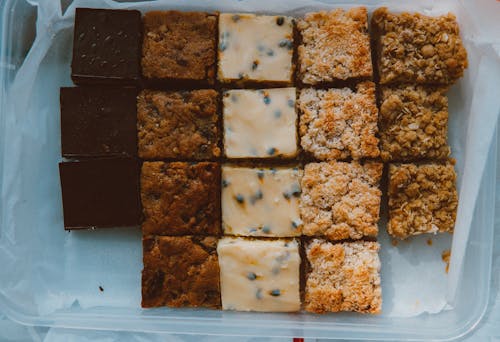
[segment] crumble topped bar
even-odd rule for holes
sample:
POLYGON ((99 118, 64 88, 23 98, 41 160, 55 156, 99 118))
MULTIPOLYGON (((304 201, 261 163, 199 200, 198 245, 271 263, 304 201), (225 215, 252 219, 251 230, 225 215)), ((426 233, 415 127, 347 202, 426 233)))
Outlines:
POLYGON ((299 20, 297 25, 302 41, 298 48, 299 78, 303 83, 312 85, 324 83, 330 83, 336 80, 343 80, 364 78, 371 79, 373 74, 371 58, 370 43, 368 32, 367 10, 364 6, 345 11, 340 8, 329 12, 324 11, 306 14, 305 18, 299 20))
POLYGON ((303 234, 310 236, 323 236, 331 240, 354 239, 377 236, 380 204, 381 200, 381 192, 379 188, 383 165, 375 162, 367 162, 363 165, 357 162, 323 162, 306 164, 301 184, 302 190, 300 206, 300 211, 303 222, 303 234))
POLYGON ((389 187, 388 191, 389 203, 389 220, 387 228, 390 235, 401 239, 424 233, 453 232, 458 204, 458 197, 455 183, 456 175, 453 165, 429 164, 418 165, 412 164, 390 164, 389 169, 389 187))
POLYGON ((309 271, 306 275, 305 298, 305 311, 319 313, 345 311, 353 311, 365 313, 380 313, 382 304, 381 291, 379 250, 381 246, 376 242, 370 242, 360 241, 335 244, 319 239, 315 239, 305 247, 309 271))
POLYGON ((300 121, 299 132, 303 149, 321 160, 344 159, 351 157, 355 160, 368 157, 373 158, 379 155, 377 132, 378 112, 375 97, 375 86, 371 81, 358 84, 355 92, 348 88, 323 90, 310 88, 301 90, 298 101, 298 105, 300 112, 300 121))
POLYGON ((450 153, 450 148, 447 143, 448 117, 448 101, 444 93, 447 89, 409 85, 400 87, 381 87, 380 125, 381 156, 384 161, 410 161, 424 159, 446 159, 450 153))
POLYGON ((463 75, 464 70, 468 65, 466 52, 459 35, 459 28, 455 16, 451 13, 437 17, 431 17, 416 13, 406 13, 396 14, 389 12, 387 8, 383 7, 376 10, 372 17, 372 26, 375 35, 378 58, 377 62, 381 84, 408 83, 450 85, 463 75))

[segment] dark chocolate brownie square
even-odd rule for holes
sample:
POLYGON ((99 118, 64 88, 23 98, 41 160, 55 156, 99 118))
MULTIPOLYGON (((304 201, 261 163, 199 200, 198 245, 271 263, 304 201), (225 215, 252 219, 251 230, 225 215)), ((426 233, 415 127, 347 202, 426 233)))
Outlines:
POLYGON ((137 89, 129 88, 97 86, 85 86, 81 87, 61 88, 60 93, 61 115, 61 141, 63 157, 78 157, 118 156, 123 155, 133 157, 137 155, 136 112, 136 105, 137 89))
POLYGON ((220 133, 218 127, 218 105, 217 92, 213 90, 199 90, 175 92, 168 92, 149 90, 145 90, 140 93, 137 101, 138 115, 138 134, 139 156, 144 159, 165 159, 172 158, 188 160, 205 160, 220 156, 220 149, 218 145, 220 133))
POLYGON ((145 217, 142 227, 144 235, 219 235, 221 231, 220 196, 221 192, 221 175, 220 164, 211 162, 190 163, 184 162, 144 162, 142 167, 141 180, 141 196, 143 207, 143 212, 145 217))
POLYGON ((117 83, 128 84, 135 84, 140 77, 141 31, 141 13, 136 10, 116 10, 77 8, 75 18, 74 38, 72 68, 72 79, 77 84, 117 83))
POLYGON ((160 11, 154 11, 144 14, 144 37, 142 49, 142 73, 145 78, 167 83, 175 80, 176 85, 182 84, 186 85, 199 84, 213 84, 215 77, 216 55, 217 19, 216 14, 198 12, 160 11))
POLYGON ((160 306, 183 307, 201 307, 220 308, 221 304, 218 260, 216 251, 217 243, 217 237, 196 237, 192 236, 172 237, 155 237, 145 236, 143 240, 143 258, 144 268, 142 274, 142 307, 156 307, 160 306))
POLYGON ((127 158, 112 158, 108 159, 95 159, 77 162, 65 162, 59 164, 60 178, 61 183, 65 229, 135 226, 139 225, 141 216, 138 185, 139 173, 139 166, 136 160, 127 158))

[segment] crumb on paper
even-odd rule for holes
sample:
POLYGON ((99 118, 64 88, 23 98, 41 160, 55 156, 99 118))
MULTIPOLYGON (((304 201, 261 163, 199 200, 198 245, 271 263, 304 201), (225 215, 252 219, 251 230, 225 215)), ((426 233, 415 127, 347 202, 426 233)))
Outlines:
POLYGON ((394 247, 398 246, 399 242, 397 239, 392 239, 391 242, 392 246, 396 246, 394 247))
POLYGON ((426 243, 427 241, 427 245, 432 246, 433 242, 434 241, 430 238, 428 239, 427 239, 426 243))
POLYGON ((445 270, 447 274, 449 270, 449 268, 451 252, 449 249, 442 251, 442 261, 446 263, 446 267, 445 270))

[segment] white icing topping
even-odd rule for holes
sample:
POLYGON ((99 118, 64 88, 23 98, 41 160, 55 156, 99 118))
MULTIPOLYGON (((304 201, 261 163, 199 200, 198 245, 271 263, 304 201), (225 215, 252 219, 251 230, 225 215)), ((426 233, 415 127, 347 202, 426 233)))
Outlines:
POLYGON ((300 259, 297 241, 246 240, 242 238, 230 238, 226 237, 219 241, 217 250, 220 268, 222 306, 224 310, 255 311, 282 312, 300 311, 299 277, 300 259))
POLYGON ((300 235, 302 223, 299 215, 300 179, 303 171, 296 169, 256 169, 224 166, 222 170, 222 215, 223 227, 225 234, 245 236, 272 236, 283 237, 300 235))
POLYGON ((293 29, 292 18, 280 16, 264 16, 249 14, 234 14, 226 13, 219 16, 219 64, 218 77, 222 80, 234 80, 242 78, 257 81, 291 82, 292 75, 293 29))
POLYGON ((230 90, 225 93, 223 99, 224 129, 224 147, 227 158, 266 158, 279 156, 292 157, 297 154, 297 140, 296 127, 297 115, 295 109, 295 88, 277 88, 275 89, 249 90, 230 90))

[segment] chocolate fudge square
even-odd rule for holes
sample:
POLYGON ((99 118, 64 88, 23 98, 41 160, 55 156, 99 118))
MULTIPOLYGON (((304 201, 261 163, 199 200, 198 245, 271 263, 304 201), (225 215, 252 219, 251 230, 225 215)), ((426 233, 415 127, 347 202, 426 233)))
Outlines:
POLYGON ((144 77, 157 82, 172 83, 176 85, 213 85, 215 80, 216 58, 217 15, 202 12, 156 11, 152 11, 145 14, 144 19, 144 37, 142 49, 142 72, 144 77))
POLYGON ((221 308, 218 259, 216 250, 217 246, 217 238, 213 237, 184 236, 178 237, 144 236, 143 241, 143 261, 144 267, 142 273, 142 307, 147 308, 163 306, 178 307, 198 307, 221 308))
POLYGON ((302 39, 298 49, 298 78, 304 84, 313 85, 330 84, 352 80, 371 79, 373 75, 369 34, 368 36, 367 10, 364 6, 347 10, 337 9, 328 12, 324 11, 306 14, 304 18, 299 20, 297 26, 302 39))
POLYGON ((114 227, 136 226, 140 224, 141 213, 139 195, 139 166, 137 160, 126 158, 110 158, 108 159, 94 159, 76 162, 64 162, 59 164, 60 179, 61 183, 65 230, 76 229, 114 227))
POLYGON ((140 77, 141 20, 141 13, 136 10, 116 10, 81 8, 77 8, 75 18, 72 69, 72 79, 77 84, 136 84, 140 77))
POLYGON ((300 213, 303 221, 302 234, 308 236, 325 237, 330 240, 359 239, 366 237, 376 237, 378 233, 378 224, 381 199, 381 191, 379 187, 382 174, 382 164, 377 162, 367 162, 363 164, 354 161, 349 163, 345 162, 332 162, 310 163, 305 165, 303 177, 301 183, 300 213))
POLYGON ((136 112, 136 102, 137 90, 133 88, 94 86, 84 86, 80 87, 60 88, 61 133, 62 156, 68 158, 112 156, 128 156, 133 157, 137 155, 136 112))
POLYGON ((382 305, 382 295, 380 273, 380 260, 378 254, 380 246, 377 242, 361 241, 340 243, 336 244, 320 239, 314 239, 306 247, 307 265, 304 310, 316 313, 350 311, 375 314, 380 313, 382 305))
POLYGON ((415 161, 424 159, 441 160, 446 159, 450 154, 450 148, 447 142, 448 120, 448 100, 445 94, 446 88, 412 85, 403 86, 381 87, 381 101, 379 122, 380 134, 381 158, 385 161, 415 161))
POLYGON ((464 70, 468 65, 467 54, 460 37, 458 24, 454 15, 450 13, 446 15, 435 17, 426 16, 419 13, 390 13, 387 8, 381 7, 374 12, 372 18, 372 29, 374 33, 380 84, 397 84, 406 83, 450 85, 463 75, 464 70))
POLYGON ((214 90, 199 90, 172 92, 149 90, 143 90, 138 97, 137 103, 138 117, 138 144, 139 156, 144 159, 166 159, 203 160, 217 158, 220 154, 220 149, 218 145, 220 138, 220 133, 218 127, 218 93, 214 90))
POLYGON ((444 164, 431 163, 422 165, 410 164, 389 164, 389 186, 388 190, 389 206, 389 220, 387 228, 390 235, 397 238, 405 239, 411 236, 426 233, 453 232, 458 204, 458 197, 456 187, 456 174, 452 164, 444 164))
POLYGON ((207 162, 194 163, 180 162, 167 163, 163 162, 144 162, 142 167, 141 180, 141 195, 144 215, 145 217, 142 227, 144 235, 219 235, 221 230, 220 196, 221 192, 221 171, 219 163, 207 162))

